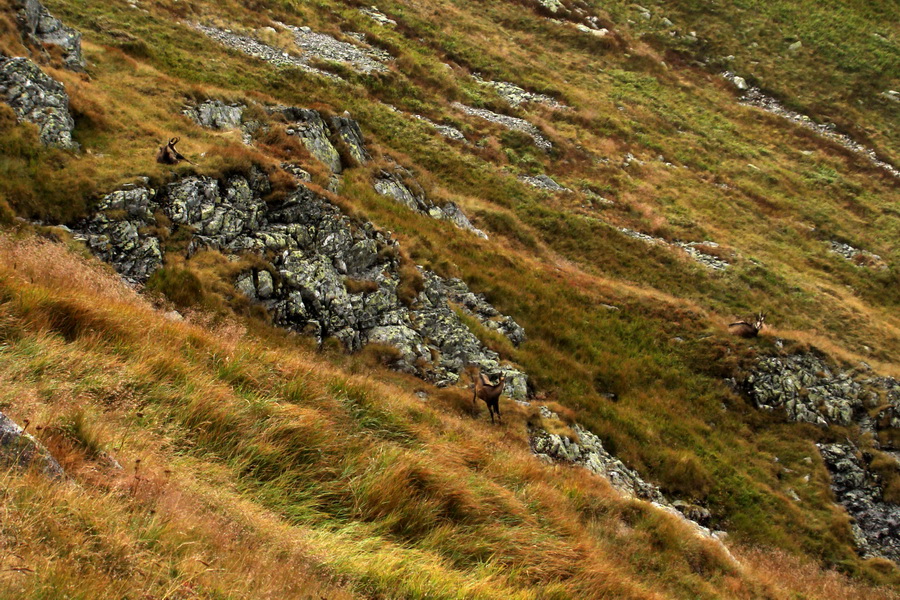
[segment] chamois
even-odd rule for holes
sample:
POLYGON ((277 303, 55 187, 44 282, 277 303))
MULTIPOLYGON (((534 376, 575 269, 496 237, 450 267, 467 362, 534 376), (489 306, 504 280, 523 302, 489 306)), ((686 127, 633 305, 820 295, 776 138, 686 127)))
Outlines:
POLYGON ((758 313, 753 324, 743 321, 732 323, 728 326, 729 332, 743 338, 756 338, 763 327, 766 316, 766 313, 758 313))
POLYGON ((181 138, 175 137, 170 139, 166 145, 160 147, 157 154, 156 159, 157 163, 173 165, 179 163, 177 162, 185 161, 191 164, 195 164, 178 152, 175 147, 181 138))
POLYGON ((499 408, 499 399, 503 391, 506 379, 506 375, 501 375, 498 384, 492 384, 489 378, 485 375, 479 369, 474 380, 473 393, 473 413, 478 414, 477 397, 485 401, 488 407, 492 425, 494 422, 494 413, 496 413, 499 423, 502 424, 502 420, 499 408))

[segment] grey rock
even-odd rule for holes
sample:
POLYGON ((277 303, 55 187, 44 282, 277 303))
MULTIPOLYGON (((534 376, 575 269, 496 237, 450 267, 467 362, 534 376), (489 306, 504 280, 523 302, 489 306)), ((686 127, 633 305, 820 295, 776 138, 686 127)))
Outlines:
POLYGON ((226 30, 222 30, 217 28, 196 23, 189 23, 189 26, 221 44, 258 59, 265 61, 277 67, 289 67, 296 68, 311 74, 315 74, 337 82, 344 81, 340 77, 332 73, 310 66, 307 59, 296 56, 263 43, 251 37, 238 35, 226 30))
POLYGON ((452 106, 464 113, 472 116, 476 116, 483 119, 500 125, 508 129, 518 131, 524 133, 532 138, 536 146, 544 151, 548 151, 552 149, 553 145, 540 131, 536 126, 523 119, 493 112, 489 110, 467 106, 455 101, 452 106))
POLYGON ((5 59, 0 56, 0 99, 10 105, 16 114, 18 120, 33 123, 38 127, 41 142, 47 145, 67 149, 77 149, 78 145, 72 138, 75 122, 69 110, 69 98, 63 85, 46 74, 33 62, 26 58, 15 58, 5 59))
POLYGON ((76 30, 63 24, 60 20, 55 17, 37 0, 16 0, 19 10, 17 15, 20 27, 26 38, 39 45, 43 44, 57 46, 63 51, 65 67, 75 71, 83 71, 85 67, 85 61, 82 53, 81 40, 81 34, 76 30))
POLYGON ((297 47, 302 51, 305 61, 311 58, 342 63, 362 73, 387 72, 389 68, 384 64, 394 59, 389 53, 366 45, 362 46, 340 41, 326 34, 315 32, 307 27, 297 27, 278 22, 279 26, 293 33, 297 47))
POLYGON ((564 109, 569 107, 548 95, 530 92, 512 83, 503 81, 495 81, 483 79, 478 73, 473 73, 472 77, 477 81, 482 84, 493 89, 512 106, 519 106, 526 103, 536 103, 545 105, 555 109, 564 109))
POLYGON ((449 125, 436 123, 433 121, 423 116, 414 114, 413 117, 425 122, 431 126, 440 134, 446 138, 462 142, 466 142, 465 135, 458 129, 449 125))
POLYGON ((183 113, 199 125, 207 128, 221 130, 240 129, 242 124, 242 117, 245 107, 240 104, 226 104, 219 100, 208 100, 198 105, 184 109, 183 113))
POLYGON ((876 476, 868 470, 865 460, 850 445, 834 444, 818 444, 819 450, 832 476, 832 488, 838 501, 854 519, 852 529, 861 553, 865 557, 882 557, 900 563, 900 506, 883 501, 882 487, 876 476))
POLYGON ((469 231, 486 240, 488 236, 482 231, 474 227, 466 216, 456 204, 451 202, 441 206, 437 206, 431 201, 409 171, 397 165, 392 171, 382 170, 373 183, 373 187, 381 195, 390 197, 414 211, 427 215, 434 219, 450 221, 459 228, 469 231))
POLYGON ((360 12, 380 24, 387 27, 393 27, 397 25, 396 21, 391 19, 384 14, 375 6, 368 7, 363 7, 359 9, 360 12))
POLYGON ((278 326, 315 335, 319 340, 334 336, 353 352, 371 341, 396 346, 402 357, 394 367, 423 377, 439 385, 452 385, 466 366, 476 365, 491 373, 506 373, 509 379, 507 394, 521 400, 528 395, 527 375, 501 363, 498 355, 484 346, 453 310, 451 302, 459 305, 485 325, 506 335, 515 345, 525 340, 524 331, 515 321, 495 310, 483 297, 472 294, 461 280, 446 280, 433 273, 422 270, 425 288, 411 308, 399 301, 397 290, 401 280, 396 242, 369 223, 357 223, 310 189, 301 185, 283 199, 268 204, 261 199, 269 186, 264 174, 254 171, 248 177, 236 176, 223 180, 194 176, 183 177, 156 191, 134 186, 110 194, 98 204, 98 212, 79 226, 76 233, 101 258, 110 262, 127 279, 141 284, 159 267, 164 259, 157 234, 156 213, 163 213, 173 225, 191 232, 187 256, 208 247, 229 255, 250 251, 268 263, 266 267, 239 275, 234 287, 267 309, 278 326), (345 278, 373 282, 363 292, 349 292, 345 278))
POLYGON ((362 166, 372 159, 365 147, 361 130, 357 122, 350 117, 348 112, 341 116, 335 116, 330 119, 332 130, 336 136, 346 144, 353 159, 362 166))
POLYGON ((547 175, 542 174, 537 176, 528 176, 524 175, 519 177, 519 180, 533 187, 553 192, 570 192, 571 190, 561 185, 547 175))
POLYGON ((40 442, 1 412, 0 413, 0 468, 37 469, 45 475, 55 479, 59 479, 65 476, 64 471, 56 460, 40 442))
POLYGON ((312 155, 327 166, 333 173, 341 173, 342 167, 340 155, 330 140, 330 132, 324 120, 318 112, 314 110, 294 107, 278 107, 272 111, 282 114, 289 123, 288 134, 297 136, 312 155))
MULTIPOLYGON (((900 171, 893 165, 881 159, 875 151, 861 144, 845 134, 838 132, 834 124, 830 123, 817 123, 807 116, 787 109, 776 100, 759 89, 751 86, 740 99, 742 104, 759 108, 767 112, 780 116, 793 123, 810 130, 825 138, 830 140, 853 152, 861 155, 874 165, 886 171, 895 177, 900 178, 900 171)), ((736 75, 729 71, 725 71, 722 76, 733 82, 736 75)))

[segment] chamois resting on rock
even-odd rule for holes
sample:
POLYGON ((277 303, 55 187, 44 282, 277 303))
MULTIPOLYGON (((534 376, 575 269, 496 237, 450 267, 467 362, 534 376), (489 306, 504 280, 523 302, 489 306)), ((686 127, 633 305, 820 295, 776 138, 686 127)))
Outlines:
POLYGON ((166 145, 160 147, 157 154, 156 159, 157 163, 172 165, 185 161, 191 164, 195 164, 177 151, 175 147, 181 138, 175 137, 170 139, 166 145))
POLYGON ((505 375, 501 375, 497 384, 493 384, 489 378, 479 370, 474 380, 473 409, 476 415, 478 414, 477 397, 485 401, 488 407, 492 425, 494 422, 494 413, 496 413, 499 422, 502 423, 499 407, 499 399, 503 391, 506 379, 505 375))
POLYGON ((765 313, 758 313, 753 324, 743 321, 741 321, 729 324, 728 328, 730 333, 743 338, 756 338, 763 327, 766 316, 765 313))

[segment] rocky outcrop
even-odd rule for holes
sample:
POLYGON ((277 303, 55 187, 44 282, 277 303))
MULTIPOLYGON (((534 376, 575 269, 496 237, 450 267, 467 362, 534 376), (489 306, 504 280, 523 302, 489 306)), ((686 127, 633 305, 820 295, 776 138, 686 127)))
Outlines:
POLYGON ((878 402, 878 395, 866 389, 846 372, 834 372, 823 359, 813 354, 796 354, 798 355, 764 357, 757 362, 752 372, 745 377, 742 386, 758 408, 766 410, 784 409, 789 420, 825 426, 835 424, 847 426, 857 422, 867 408, 873 408, 878 402))
POLYGON ((75 122, 69 110, 69 98, 63 85, 43 72, 35 63, 26 58, 13 58, 5 59, 0 56, 0 99, 12 107, 18 119, 37 125, 41 142, 47 145, 67 149, 77 149, 78 145, 72 138, 75 122))
POLYGON ((533 187, 552 192, 567 192, 572 191, 558 183, 548 175, 542 174, 537 176, 531 176, 523 175, 519 177, 519 180, 533 187))
MULTIPOLYGON (((648 501, 658 508, 683 519, 690 523, 698 535, 721 542, 726 536, 725 532, 708 529, 711 514, 706 508, 680 500, 670 502, 655 485, 646 481, 636 472, 628 467, 605 449, 599 436, 575 423, 573 427, 577 440, 564 435, 551 433, 541 428, 532 428, 529 433, 532 452, 546 462, 579 466, 607 480, 613 488, 626 497, 648 501)), ((544 406, 540 406, 540 412, 542 420, 559 422, 559 416, 544 406)))
POLYGON ((662 238, 655 237, 645 233, 639 232, 626 228, 618 228, 619 231, 629 237, 640 240, 646 243, 654 245, 673 247, 679 248, 685 252, 693 259, 703 265, 713 270, 724 270, 731 266, 730 263, 717 256, 703 252, 703 248, 719 248, 718 244, 712 241, 696 242, 686 242, 676 241, 671 243, 662 238))
POLYGON ((334 81, 344 81, 339 76, 309 65, 306 58, 302 58, 266 44, 252 37, 238 35, 226 30, 197 23, 189 23, 189 26, 221 44, 253 57, 269 63, 277 67, 293 67, 309 73, 318 75, 334 81))
POLYGON ((500 125, 508 129, 521 132, 531 137, 537 147, 545 151, 551 150, 553 146, 551 142, 544 136, 536 126, 523 119, 506 115, 499 114, 486 109, 477 108, 464 105, 456 101, 453 106, 464 113, 472 116, 476 116, 483 119, 500 125))
POLYGON ((341 173, 343 169, 352 165, 343 163, 335 142, 343 144, 353 162, 361 166, 371 161, 371 157, 366 148, 361 130, 358 123, 350 117, 349 113, 331 117, 326 121, 317 110, 283 106, 273 108, 270 112, 281 116, 288 122, 287 133, 298 137, 309 152, 328 167, 334 173, 341 173))
POLYGON ((317 111, 309 109, 290 107, 277 107, 271 112, 281 114, 288 122, 287 134, 297 136, 309 152, 317 159, 328 167, 333 173, 340 173, 343 169, 339 153, 332 143, 330 137, 330 132, 325 121, 317 111))
POLYGON ((25 38, 38 45, 50 45, 59 47, 62 51, 66 68, 77 71, 84 71, 85 65, 81 45, 81 34, 76 30, 63 24, 60 20, 55 17, 37 0, 15 0, 19 8, 17 18, 25 38))
POLYGON ((386 27, 393 27, 397 25, 397 22, 380 11, 375 5, 372 6, 359 8, 359 12, 365 15, 380 24, 386 27))
POLYGON ((346 64, 355 70, 364 73, 385 72, 389 69, 384 64, 394 59, 389 53, 369 46, 362 47, 346 42, 340 41, 326 34, 315 32, 308 27, 297 27, 278 22, 277 25, 291 32, 294 36, 296 45, 302 52, 305 60, 312 58, 346 64))
POLYGON ((246 176, 234 176, 222 181, 206 177, 189 176, 156 190, 141 185, 117 191, 101 200, 100 211, 82 225, 78 234, 97 255, 111 263, 125 278, 142 283, 164 263, 159 234, 170 235, 176 227, 190 238, 186 252, 188 256, 207 248, 232 256, 248 253, 257 255, 265 265, 242 273, 234 283, 239 291, 267 308, 276 324, 293 330, 309 333, 320 339, 336 337, 352 352, 373 341, 389 345, 399 350, 394 368, 418 375, 441 386, 455 383, 466 366, 475 365, 490 373, 506 372, 511 396, 524 399, 528 391, 526 375, 511 367, 502 365, 498 355, 480 342, 453 310, 454 299, 472 306, 471 313, 487 327, 506 333, 514 343, 525 338, 519 326, 472 294, 461 280, 447 280, 421 269, 422 291, 408 303, 401 300, 400 289, 404 284, 396 241, 370 224, 353 221, 328 201, 302 185, 280 201, 267 203, 262 198, 271 190, 267 176, 255 170, 246 176))
POLYGON ((875 556, 885 558, 900 563, 900 505, 885 502, 882 483, 874 473, 867 468, 866 457, 852 446, 844 444, 819 444, 818 448, 832 476, 832 488, 838 501, 854 519, 851 528, 861 554, 866 558, 875 556))
MULTIPOLYGON (((855 370, 842 370, 815 353, 771 356, 759 359, 752 370, 737 384, 762 410, 783 410, 791 421, 811 423, 826 429, 832 426, 858 428, 860 432, 871 434, 874 447, 886 451, 885 456, 895 456, 893 444, 900 426, 900 382, 892 378, 876 376, 866 364, 860 364, 855 370)), ((860 451, 847 439, 847 443, 819 444, 819 450, 832 476, 832 486, 836 499, 853 518, 852 529, 861 553, 865 556, 879 556, 900 562, 900 505, 885 501, 883 483, 869 465, 872 460, 872 454, 860 451)))
POLYGON ((186 116, 202 127, 219 130, 237 129, 241 128, 243 113, 246 107, 237 103, 227 104, 219 100, 207 100, 197 105, 186 107, 182 112, 186 116))
POLYGON ((882 270, 888 268, 887 265, 880 256, 869 251, 856 248, 846 243, 835 241, 829 241, 830 251, 841 256, 847 260, 852 262, 858 267, 869 267, 882 270))
POLYGON ((52 478, 64 478, 64 471, 56 460, 44 446, 35 438, 1 412, 0 413, 0 469, 16 468, 21 469, 35 469, 52 478))
POLYGON ((331 129, 336 138, 345 144, 352 158, 360 165, 365 165, 371 158, 365 147, 362 133, 357 122, 350 117, 349 113, 345 112, 343 116, 334 116, 330 118, 331 129))
POLYGON ((411 209, 435 219, 449 221, 461 229, 473 232, 480 237, 487 240, 487 235, 479 229, 475 228, 455 203, 450 202, 440 207, 431 201, 409 172, 401 167, 397 167, 392 171, 382 170, 373 183, 375 190, 381 195, 390 197, 411 209))
POLYGON ((453 126, 437 123, 423 116, 414 114, 413 117, 417 119, 425 122, 434 128, 441 135, 449 139, 464 142, 466 141, 465 135, 458 129, 453 126))
POLYGON ((512 106, 518 106, 528 103, 533 103, 542 104, 555 109, 564 109, 569 107, 548 95, 528 91, 517 85, 509 82, 501 81, 487 80, 481 77, 479 73, 473 73, 473 78, 480 83, 493 89, 512 106))
POLYGON ((808 116, 788 109, 783 106, 774 98, 766 94, 758 88, 746 85, 746 81, 731 72, 726 72, 721 75, 730 81, 740 90, 744 92, 740 100, 743 104, 756 107, 784 118, 796 124, 813 131, 823 137, 849 150, 865 157, 874 165, 884 170, 895 177, 900 178, 900 171, 894 166, 880 159, 875 151, 862 145, 848 135, 838 132, 836 126, 831 123, 817 123, 808 116))

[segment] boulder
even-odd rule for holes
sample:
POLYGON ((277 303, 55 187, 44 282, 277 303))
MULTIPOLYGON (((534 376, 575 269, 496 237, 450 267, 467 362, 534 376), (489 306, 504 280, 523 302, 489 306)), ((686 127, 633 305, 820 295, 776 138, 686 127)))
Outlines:
POLYGON ((56 479, 64 477, 64 471, 56 460, 40 442, 1 412, 0 413, 0 468, 35 469, 52 478, 56 479))
POLYGON ((199 105, 185 108, 183 114, 202 127, 219 130, 241 129, 242 118, 245 107, 240 104, 226 104, 219 100, 207 100, 199 105))
POLYGON ((0 58, 0 99, 12 107, 18 119, 37 125, 41 142, 47 145, 67 149, 77 149, 78 145, 72 138, 75 122, 69 110, 69 98, 62 84, 46 74, 32 61, 26 58, 0 58))
POLYGON ((18 19, 20 27, 25 37, 37 44, 58 46, 62 50, 66 67, 75 71, 84 71, 85 65, 81 45, 81 34, 76 30, 63 24, 60 20, 55 17, 37 0, 16 0, 19 6, 18 19))

